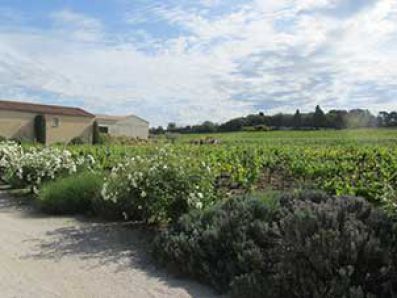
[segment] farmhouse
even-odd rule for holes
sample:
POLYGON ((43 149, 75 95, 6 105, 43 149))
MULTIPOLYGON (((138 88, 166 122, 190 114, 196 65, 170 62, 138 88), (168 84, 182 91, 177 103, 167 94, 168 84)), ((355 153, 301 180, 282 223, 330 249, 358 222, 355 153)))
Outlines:
POLYGON ((133 138, 147 139, 149 131, 149 122, 139 117, 134 115, 120 116, 97 115, 96 119, 99 126, 99 131, 102 133, 108 133, 115 136, 125 136, 133 138))
POLYGON ((73 138, 79 138, 85 142, 92 142, 94 115, 80 108, 49 105, 0 100, 0 136, 12 139, 16 139, 22 141, 38 141, 37 130, 37 123, 40 118, 45 128, 45 143, 50 144, 59 142, 66 143, 70 142, 73 138))
POLYGON ((132 115, 123 117, 117 116, 96 116, 80 108, 11 101, 6 101, 0 100, 0 136, 9 139, 14 139, 22 141, 40 141, 46 144, 61 143, 68 143, 74 139, 79 139, 85 143, 91 143, 93 139, 94 124, 95 120, 99 125, 100 131, 106 133, 113 135, 124 135, 130 137, 135 137, 145 139, 148 137, 149 123, 141 118, 132 115), (45 130, 44 135, 38 131, 45 130))

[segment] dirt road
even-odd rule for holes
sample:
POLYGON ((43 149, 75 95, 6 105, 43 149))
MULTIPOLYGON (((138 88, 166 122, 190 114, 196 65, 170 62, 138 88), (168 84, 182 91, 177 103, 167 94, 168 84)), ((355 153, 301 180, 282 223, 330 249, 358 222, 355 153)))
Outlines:
POLYGON ((155 267, 148 257, 147 237, 143 236, 143 231, 126 225, 87 221, 81 219, 68 217, 50 217, 38 214, 30 207, 18 204, 5 193, 0 191, 0 294, 1 298, 18 297, 38 297, 42 298, 53 297, 96 297, 217 297, 211 290, 192 281, 178 279, 155 267))

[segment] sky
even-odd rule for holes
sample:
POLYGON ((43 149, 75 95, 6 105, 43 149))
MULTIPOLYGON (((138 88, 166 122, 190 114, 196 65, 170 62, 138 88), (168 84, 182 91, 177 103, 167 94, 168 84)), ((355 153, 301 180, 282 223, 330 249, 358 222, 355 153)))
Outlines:
POLYGON ((259 112, 270 114, 279 112, 310 111, 318 104, 325 110, 336 109, 366 108, 374 112, 397 109, 397 0, 151 0, 0 0, 0 98, 7 99, 82 107, 91 112, 121 115, 133 113, 146 119, 154 126, 175 122, 181 125, 199 123, 207 120, 221 122, 231 118, 259 112))

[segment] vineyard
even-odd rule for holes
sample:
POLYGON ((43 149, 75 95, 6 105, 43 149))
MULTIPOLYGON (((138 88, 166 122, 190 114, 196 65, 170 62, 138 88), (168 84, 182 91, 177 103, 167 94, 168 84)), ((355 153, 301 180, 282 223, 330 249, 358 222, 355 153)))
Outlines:
POLYGON ((247 133, 219 134, 214 136, 223 141, 220 145, 192 145, 191 141, 195 139, 197 135, 183 136, 176 145, 129 147, 116 146, 106 147, 78 146, 69 148, 75 156, 93 156, 101 169, 110 169, 127 158, 135 156, 148 157, 158 154, 159 148, 163 148, 178 155, 182 164, 186 157, 205 163, 211 168, 214 175, 214 183, 228 191, 243 192, 269 190, 276 190, 285 191, 295 189, 320 189, 334 195, 353 195, 362 196, 372 202, 393 208, 396 202, 397 190, 397 130, 365 130, 341 132, 336 131, 324 132, 275 132, 269 136, 268 133, 247 133))
POLYGON ((210 169, 212 184, 218 190, 233 194, 267 190, 286 191, 296 189, 321 189, 332 195, 355 195, 364 197, 374 203, 393 209, 396 203, 397 189, 397 130, 358 130, 356 131, 323 131, 219 134, 212 135, 222 142, 218 145, 192 145, 192 140, 206 136, 190 135, 184 136, 175 144, 146 144, 139 146, 124 146, 120 145, 100 146, 81 145, 53 148, 45 148, 2 144, 0 155, 3 179, 25 186, 35 187, 47 178, 54 179, 57 171, 63 176, 66 170, 71 171, 86 167, 88 163, 93 170, 108 171, 139 157, 142 161, 130 171, 139 171, 139 167, 144 167, 142 160, 157 160, 160 166, 165 166, 173 160, 158 157, 165 152, 170 156, 176 156, 177 163, 184 167, 184 176, 194 176, 194 171, 190 173, 185 171, 193 164, 204 164, 210 169), (63 168, 51 171, 50 166, 63 168), (8 159, 8 170, 5 164, 8 159), (35 174, 32 168, 39 172, 35 174))
POLYGON ((52 214, 89 214, 112 220, 129 220, 160 228, 159 233, 152 245, 155 259, 167 266, 178 268, 181 272, 207 282, 220 292, 226 292, 239 297, 286 297, 348 297, 387 297, 394 297, 397 272, 397 245, 395 217, 397 209, 397 130, 363 130, 355 131, 266 132, 205 135, 183 135, 169 142, 165 139, 137 146, 119 145, 79 145, 44 147, 3 142, 0 146, 0 179, 15 188, 24 188, 43 211, 52 214), (269 296, 261 295, 268 290, 269 296))

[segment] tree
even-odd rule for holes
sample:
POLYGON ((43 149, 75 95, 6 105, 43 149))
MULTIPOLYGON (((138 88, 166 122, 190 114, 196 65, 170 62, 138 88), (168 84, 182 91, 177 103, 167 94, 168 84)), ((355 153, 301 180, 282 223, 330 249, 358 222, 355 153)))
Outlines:
POLYGON ((336 129, 342 129, 346 128, 347 124, 346 124, 348 113, 346 110, 331 110, 326 114, 327 124, 328 127, 336 129))
POLYGON ((203 122, 200 128, 201 132, 216 132, 217 129, 215 124, 213 122, 209 121, 204 121, 206 122, 203 122))
POLYGON ((245 127, 246 125, 246 119, 244 118, 237 118, 230 120, 221 125, 220 124, 219 130, 222 131, 240 131, 244 125, 245 127))
POLYGON ((157 129, 157 133, 160 134, 164 134, 165 132, 164 128, 161 126, 160 125, 157 129))
POLYGON ((176 123, 172 122, 170 122, 167 127, 167 131, 170 131, 171 132, 176 130, 176 123))
POLYGON ((154 127, 150 129, 150 134, 157 135, 164 134, 165 132, 165 131, 162 126, 158 126, 157 128, 154 127))
POLYGON ((381 112, 380 112, 377 118, 377 120, 378 126, 383 127, 393 127, 397 126, 397 112, 395 111, 390 112, 390 113, 383 111, 381 112))
POLYGON ((375 118, 368 110, 358 109, 353 109, 351 110, 350 110, 347 116, 347 127, 352 128, 371 127, 375 126, 376 119, 375 118))
POLYGON ((271 123, 272 126, 279 127, 283 126, 283 121, 284 119, 283 114, 279 113, 277 114, 272 116, 271 123))
POLYGON ((94 144, 98 144, 100 143, 100 139, 99 126, 97 121, 94 121, 93 126, 93 134, 92 143, 94 144))
POLYGON ((380 127, 384 127, 388 126, 389 117, 389 113, 385 111, 380 111, 377 117, 377 125, 380 127))
POLYGON ((389 113, 389 125, 395 127, 397 126, 397 112, 395 111, 393 111, 389 113))
POLYGON ((302 122, 302 116, 298 108, 296 111, 296 112, 293 117, 292 122, 293 127, 297 129, 301 128, 302 122))
POLYGON ((46 143, 46 119, 44 115, 37 115, 34 120, 34 128, 36 141, 39 143, 44 144, 46 143))
POLYGON ((313 126, 318 129, 318 128, 325 127, 326 127, 326 118, 324 113, 318 104, 315 109, 315 111, 313 115, 313 126))

